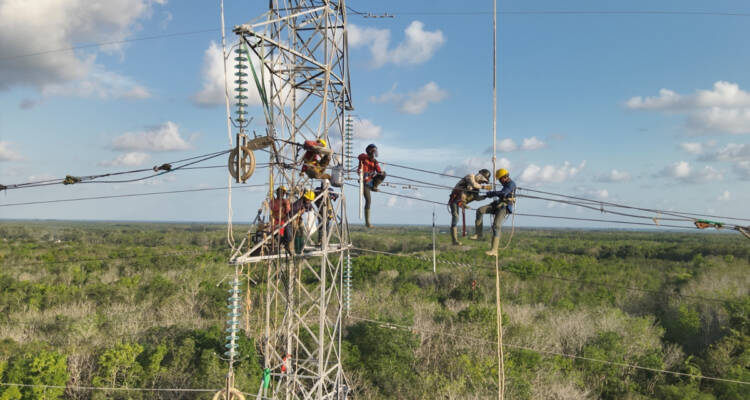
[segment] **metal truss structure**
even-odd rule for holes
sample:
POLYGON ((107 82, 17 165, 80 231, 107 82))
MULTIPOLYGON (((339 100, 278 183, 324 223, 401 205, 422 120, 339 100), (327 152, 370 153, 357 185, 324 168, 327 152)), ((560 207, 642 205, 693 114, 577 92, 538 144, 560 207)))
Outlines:
POLYGON ((247 49, 251 65, 254 80, 261 93, 267 128, 266 134, 275 143, 269 150, 269 199, 275 186, 286 185, 292 201, 310 189, 316 192, 313 210, 288 220, 285 227, 304 239, 293 256, 279 246, 279 227, 255 242, 240 246, 229 261, 242 269, 253 270, 262 276, 263 329, 258 340, 265 370, 264 383, 257 394, 265 398, 302 399, 345 399, 348 391, 341 362, 341 343, 344 301, 344 265, 351 245, 343 190, 329 186, 329 180, 312 179, 301 172, 300 144, 307 140, 325 139, 332 149, 332 169, 342 169, 346 110, 352 110, 349 84, 346 30, 346 9, 344 0, 272 0, 264 21, 235 26, 234 31, 239 37, 241 49, 247 49))

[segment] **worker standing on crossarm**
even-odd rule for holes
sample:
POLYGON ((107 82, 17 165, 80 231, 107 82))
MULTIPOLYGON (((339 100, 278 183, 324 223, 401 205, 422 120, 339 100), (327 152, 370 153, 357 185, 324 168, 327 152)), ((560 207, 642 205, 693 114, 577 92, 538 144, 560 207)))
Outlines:
POLYGON ((378 191, 378 187, 386 177, 386 173, 382 170, 376 158, 378 155, 376 144, 369 144, 366 148, 366 152, 358 156, 359 163, 357 171, 362 173, 363 181, 363 194, 365 201, 364 209, 366 226, 371 228, 370 217, 371 195, 371 191, 378 191))
POLYGON ((303 223, 301 215, 313 210, 313 200, 315 200, 315 195, 313 191, 305 190, 302 196, 291 204, 291 210, 288 215, 289 220, 295 219, 290 225, 292 225, 294 231, 292 235, 294 239, 294 247, 297 252, 301 251, 304 246, 304 235, 302 234, 303 230, 303 223))
POLYGON ((450 195, 448 203, 452 218, 451 221, 451 236, 453 245, 458 245, 462 244, 458 240, 458 230, 457 225, 459 218, 459 210, 466 208, 467 204, 473 201, 483 200, 487 197, 479 194, 480 189, 488 190, 492 187, 488 185, 491 174, 489 170, 485 169, 481 169, 477 174, 468 174, 455 185, 450 195))
POLYGON ((482 234, 483 214, 494 214, 492 230, 493 228, 492 248, 484 254, 492 256, 496 256, 499 245, 502 223, 507 216, 513 212, 513 207, 515 200, 515 196, 516 184, 511 180, 508 170, 501 168, 496 171, 495 176, 498 181, 503 185, 502 189, 497 191, 488 191, 484 196, 497 198, 493 202, 477 209, 475 225, 476 233, 472 238, 481 238, 482 234))
POLYGON ((301 171, 307 175, 310 179, 326 179, 330 180, 331 176, 327 173, 325 171, 330 162, 332 153, 331 149, 327 148, 327 142, 322 138, 315 140, 306 140, 303 145, 303 149, 306 151, 302 158, 303 165, 301 171))

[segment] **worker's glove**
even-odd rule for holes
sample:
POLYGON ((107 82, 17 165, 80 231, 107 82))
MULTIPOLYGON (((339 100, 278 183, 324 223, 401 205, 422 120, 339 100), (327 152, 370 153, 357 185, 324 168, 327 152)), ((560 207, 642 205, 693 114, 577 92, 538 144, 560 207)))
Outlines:
POLYGON ((487 197, 496 197, 500 199, 501 201, 504 197, 504 196, 501 191, 488 191, 486 194, 487 197))
POLYGON ((484 185, 483 184, 482 189, 487 190, 491 190, 492 188, 492 186, 490 185, 484 185))

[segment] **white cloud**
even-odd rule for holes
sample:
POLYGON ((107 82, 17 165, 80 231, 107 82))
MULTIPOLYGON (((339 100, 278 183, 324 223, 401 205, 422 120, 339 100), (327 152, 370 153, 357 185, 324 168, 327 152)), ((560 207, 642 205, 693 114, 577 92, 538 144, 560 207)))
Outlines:
POLYGON ((735 164, 734 169, 735 172, 741 180, 750 180, 750 161, 740 161, 735 164))
POLYGON ((519 176, 519 181, 525 184, 552 183, 559 183, 565 181, 574 177, 585 167, 586 161, 581 162, 578 166, 574 166, 566 161, 562 166, 546 165, 541 167, 534 164, 529 164, 519 176))
POLYGON ((716 142, 714 141, 710 141, 705 143, 695 142, 686 142, 680 143, 680 147, 682 150, 691 154, 700 155, 707 151, 711 147, 715 146, 716 142))
POLYGON ((369 99, 375 103, 387 103, 394 104, 400 112, 408 114, 420 114, 424 112, 430 103, 438 103, 447 97, 447 92, 441 89, 435 82, 431 81, 417 90, 405 93, 395 93, 396 86, 392 87, 390 91, 378 96, 373 96, 369 99))
POLYGON ((719 201, 729 201, 731 198, 731 193, 727 190, 726 190, 716 199, 719 201))
POLYGON ((706 166, 701 169, 695 169, 690 166, 688 162, 684 161, 680 161, 668 166, 667 166, 655 175, 662 177, 672 178, 686 183, 691 182, 698 182, 719 181, 723 180, 723 173, 710 166, 706 166))
POLYGON ((738 144, 730 143, 724 147, 710 154, 706 154, 699 158, 702 161, 737 161, 750 160, 750 144, 738 144))
POLYGON ((150 92, 144 87, 127 77, 111 72, 107 71, 100 66, 94 65, 90 69, 85 77, 61 83, 52 83, 44 86, 41 90, 43 96, 64 96, 87 97, 95 97, 101 99, 119 99, 136 100, 145 99, 151 97, 150 92))
POLYGON ((358 119, 353 121, 353 135, 355 139, 362 139, 367 140, 372 139, 376 139, 380 137, 382 133, 382 128, 374 123, 368 119, 358 119))
POLYGON ((118 156, 112 160, 99 162, 98 165, 103 166, 139 166, 151 158, 148 154, 141 152, 129 152, 118 156))
POLYGON ((595 179, 600 182, 609 182, 613 183, 622 182, 627 182, 631 180, 631 174, 625 171, 620 171, 616 169, 613 169, 607 174, 600 175, 595 179))
MULTIPOLYGON (((497 149, 502 152, 512 152, 514 151, 518 148, 516 144, 512 139, 508 138, 506 138, 497 143, 497 149)), ((490 154, 492 150, 490 148, 490 154)))
POLYGON ((657 97, 633 97, 626 102, 626 106, 631 109, 683 113, 687 115, 686 126, 689 132, 699 134, 714 134, 718 133, 741 134, 750 133, 750 93, 740 89, 738 84, 722 81, 716 81, 713 86, 712 90, 700 90, 691 95, 682 95, 667 89, 661 89, 657 97))
POLYGON ((104 42, 116 42, 128 38, 138 26, 138 20, 150 17, 154 1, 148 0, 38 0, 34 1, 14 0, 0 1, 0 54, 11 58, 3 62, 3 70, 0 76, 0 91, 17 86, 30 86, 48 93, 69 95, 99 94, 103 91, 92 86, 104 85, 104 92, 109 92, 112 87, 103 77, 110 78, 114 77, 121 81, 127 79, 106 70, 95 62, 98 53, 122 53, 125 44, 114 44, 71 51, 65 50, 81 43, 104 42), (43 56, 27 57, 23 55, 45 52, 43 56), (64 85, 67 89, 61 90, 57 85, 64 85), (75 89, 80 85, 84 87, 75 89))
POLYGON ((13 150, 11 142, 5 141, 0 141, 0 162, 5 161, 15 161, 20 160, 23 158, 17 151, 13 150))
MULTIPOLYGON (((492 160, 486 157, 470 157, 465 159, 458 165, 449 165, 444 169, 444 173, 449 175, 460 176, 462 177, 470 173, 476 173, 481 169, 485 169, 492 170, 492 160)), ((496 167, 510 169, 512 165, 511 161, 502 157, 496 160, 496 167)))
POLYGON ((362 28, 354 24, 349 24, 347 28, 348 36, 348 45, 353 48, 368 46, 373 59, 372 66, 377 68, 389 63, 398 65, 419 64, 428 61, 445 41, 443 34, 440 30, 432 31, 425 31, 423 22, 413 21, 405 30, 405 39, 394 48, 389 50, 390 40, 390 30, 366 27, 362 28))
POLYGON ((168 121, 161 125, 152 127, 142 131, 131 132, 127 132, 117 137, 112 140, 112 149, 122 151, 167 151, 186 150, 191 148, 190 144, 180 136, 179 126, 172 121, 168 121))
POLYGON ((524 139, 521 146, 521 150, 529 151, 534 150, 540 149, 546 146, 545 142, 541 141, 534 136, 533 137, 524 139))

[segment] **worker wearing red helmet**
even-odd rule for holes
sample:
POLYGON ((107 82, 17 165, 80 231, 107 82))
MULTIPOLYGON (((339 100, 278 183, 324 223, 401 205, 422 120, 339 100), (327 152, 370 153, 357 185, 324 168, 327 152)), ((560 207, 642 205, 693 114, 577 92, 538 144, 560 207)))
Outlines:
POLYGON ((363 181, 363 195, 365 199, 364 209, 366 226, 371 228, 370 217, 371 195, 371 191, 378 191, 378 187, 386 177, 386 173, 382 170, 376 158, 378 155, 376 144, 369 144, 366 148, 366 152, 358 155, 359 165, 357 171, 362 173, 363 181))

